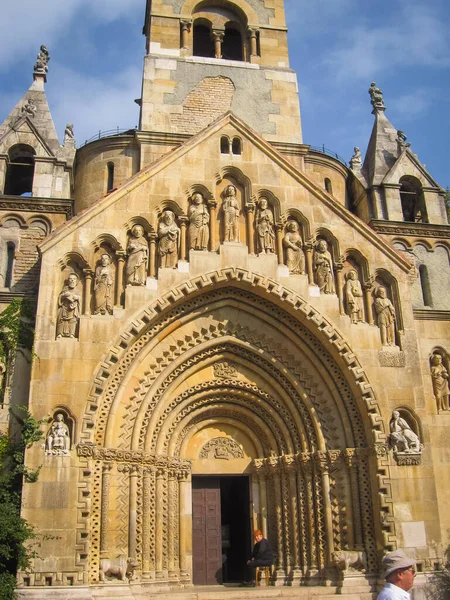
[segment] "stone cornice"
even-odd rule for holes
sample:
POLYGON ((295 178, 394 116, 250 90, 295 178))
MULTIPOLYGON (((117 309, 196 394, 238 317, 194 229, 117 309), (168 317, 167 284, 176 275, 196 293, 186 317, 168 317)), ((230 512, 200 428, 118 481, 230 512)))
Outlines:
POLYGON ((74 201, 70 199, 56 199, 29 197, 10 196, 0 195, 0 210, 43 213, 52 214, 65 214, 69 220, 73 215, 73 207, 74 201))
POLYGON ((382 234, 395 235, 405 235, 419 237, 450 238, 450 225, 416 223, 414 223, 378 220, 373 220, 368 223, 375 231, 382 234))
POLYGON ((450 311, 446 310, 421 309, 420 309, 413 309, 413 315, 415 320, 423 320, 444 321, 450 321, 450 311))

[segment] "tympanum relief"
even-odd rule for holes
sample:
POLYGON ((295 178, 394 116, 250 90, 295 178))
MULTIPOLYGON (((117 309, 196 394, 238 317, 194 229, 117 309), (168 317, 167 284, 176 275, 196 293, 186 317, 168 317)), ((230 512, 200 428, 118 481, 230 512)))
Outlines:
POLYGON ((218 437, 207 442, 203 447, 199 454, 199 458, 202 459, 212 458, 220 460, 229 460, 235 458, 244 458, 244 454, 240 446, 234 440, 224 437, 218 437))

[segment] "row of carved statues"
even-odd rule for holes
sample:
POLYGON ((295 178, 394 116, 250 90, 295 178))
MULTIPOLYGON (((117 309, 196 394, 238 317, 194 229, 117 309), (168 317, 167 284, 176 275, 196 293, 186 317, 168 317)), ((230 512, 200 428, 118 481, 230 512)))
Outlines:
MULTIPOLYGON (((417 433, 415 433, 406 419, 402 417, 399 411, 394 410, 389 425, 389 444, 393 451, 394 456, 409 454, 414 454, 419 455, 422 451, 422 445, 417 433)), ((72 440, 71 427, 66 423, 64 414, 58 411, 54 417, 46 436, 45 445, 45 453, 48 455, 69 456, 72 444, 72 440)), ((241 458, 241 454, 235 452, 235 444, 226 438, 218 438, 205 446, 200 454, 199 458, 206 458, 211 457, 217 459, 241 458), (213 449, 214 453, 210 457, 209 450, 213 449), (221 447, 226 445, 225 450, 221 447)))

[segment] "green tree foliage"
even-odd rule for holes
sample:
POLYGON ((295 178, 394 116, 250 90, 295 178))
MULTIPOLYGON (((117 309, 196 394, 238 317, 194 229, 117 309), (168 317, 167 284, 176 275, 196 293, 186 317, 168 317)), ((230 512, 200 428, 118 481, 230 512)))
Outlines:
POLYGON ((33 552, 29 544, 30 541, 36 538, 35 532, 20 515, 21 493, 23 482, 31 483, 37 480, 39 470, 31 471, 24 466, 24 458, 25 450, 44 437, 40 427, 44 421, 37 421, 25 408, 19 407, 20 414, 15 415, 22 425, 20 440, 16 443, 12 443, 8 438, 7 434, 0 434, 0 600, 11 600, 15 598, 14 590, 16 583, 15 575, 18 569, 25 569, 29 567, 33 552))
POLYGON ((427 598, 430 600, 450 600, 450 545, 445 552, 445 563, 443 568, 432 576, 427 586, 426 591, 427 598))

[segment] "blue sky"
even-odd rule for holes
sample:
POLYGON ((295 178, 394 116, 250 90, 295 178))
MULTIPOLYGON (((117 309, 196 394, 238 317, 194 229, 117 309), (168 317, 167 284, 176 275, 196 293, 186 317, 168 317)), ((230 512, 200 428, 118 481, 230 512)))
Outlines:
MULTIPOLYGON (((414 151, 440 185, 450 186, 449 138, 450 130, 450 2, 446 0, 379 0, 373 3, 362 0, 286 0, 291 62, 298 76, 305 143, 326 146, 349 161, 355 145, 365 152, 373 122, 367 90, 372 80, 383 90, 389 120, 406 133, 414 151)), ((46 44, 51 54, 49 78, 46 90, 60 138, 67 122, 74 122, 76 137, 79 145, 99 130, 134 127, 138 122, 138 109, 133 100, 140 96, 141 74, 145 40, 141 34, 146 0, 42 0, 38 4, 31 0, 8 3, 1 8, 2 35, 0 39, 0 122, 7 115, 32 82, 32 69, 40 44, 46 44)))

